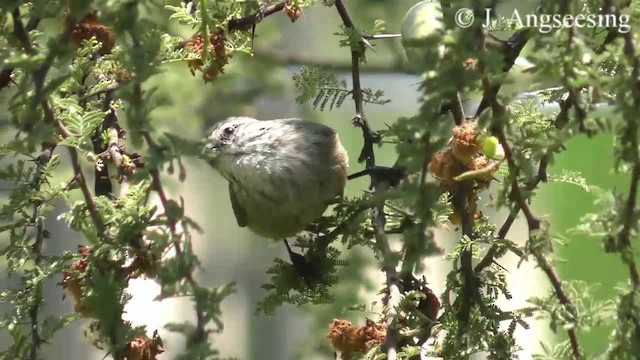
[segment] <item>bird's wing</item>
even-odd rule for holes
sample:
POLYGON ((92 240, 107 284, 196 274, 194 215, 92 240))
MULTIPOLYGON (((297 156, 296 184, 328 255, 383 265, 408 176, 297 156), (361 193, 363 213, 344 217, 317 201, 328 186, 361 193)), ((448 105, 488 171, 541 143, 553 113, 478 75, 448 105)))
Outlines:
POLYGON ((236 191, 232 183, 229 183, 229 191, 232 208, 234 212, 237 222, 240 227, 246 227, 248 224, 247 213, 240 203, 237 197, 236 191))

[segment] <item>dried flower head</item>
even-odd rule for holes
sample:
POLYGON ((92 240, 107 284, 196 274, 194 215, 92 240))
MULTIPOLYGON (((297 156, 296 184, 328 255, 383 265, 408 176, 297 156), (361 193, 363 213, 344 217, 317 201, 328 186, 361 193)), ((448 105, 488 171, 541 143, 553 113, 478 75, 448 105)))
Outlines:
POLYGON ((477 68, 478 62, 478 58, 473 57, 469 57, 463 61, 463 66, 466 70, 475 71, 477 68))
POLYGON ((115 36, 109 27, 99 22, 96 11, 87 15, 74 24, 71 33, 71 39, 77 47, 81 46, 82 42, 93 37, 103 45, 100 50, 100 54, 104 55, 110 53, 115 45, 115 36))
MULTIPOLYGON (((224 32, 221 30, 217 32, 210 34, 209 42, 208 53, 211 58, 210 62, 203 70, 203 63, 200 58, 192 59, 187 62, 192 74, 195 75, 195 70, 201 70, 203 74, 203 78, 205 82, 210 82, 215 81, 220 74, 224 73, 224 66, 228 63, 231 56, 227 52, 225 43, 226 39, 224 32)), ((204 50, 204 41, 202 35, 198 33, 191 37, 185 44, 184 48, 189 51, 201 55, 204 50)))
POLYGON ((452 148, 446 150, 440 151, 435 154, 428 165, 428 171, 434 175, 439 180, 441 188, 446 191, 451 191, 458 185, 454 178, 465 171, 465 166, 454 156, 452 148))
POLYGON ((477 125, 475 122, 467 121, 453 128, 453 139, 452 143, 453 155, 461 162, 466 165, 474 156, 480 149, 476 142, 477 132, 477 125))
POLYGON ((385 323, 378 323, 366 318, 365 326, 359 327, 355 327, 349 321, 335 318, 329 328, 328 337, 334 349, 342 354, 342 359, 346 360, 350 360, 353 353, 364 353, 376 346, 381 344, 385 339, 387 327, 385 323))
POLYGON ((125 358, 129 360, 156 360, 158 355, 164 352, 162 341, 156 330, 151 339, 146 335, 140 335, 136 337, 128 343, 125 349, 125 358))
POLYGON ((71 264, 68 268, 63 271, 63 281, 59 284, 63 289, 63 300, 68 293, 75 301, 74 310, 79 313, 84 317, 90 317, 93 312, 83 304, 82 297, 82 289, 84 280, 88 266, 88 257, 91 251, 91 248, 87 246, 79 247, 80 258, 71 264))
MULTIPOLYGON (((418 302, 417 309, 428 318, 433 321, 436 321, 441 305, 438 298, 428 285, 425 277, 418 278, 414 276, 409 276, 400 278, 399 285, 403 293, 411 291, 418 291, 426 296, 418 302)), ((387 287, 385 287, 378 293, 383 295, 381 301, 384 306, 388 306, 389 291, 387 287)))
POLYGON ((292 23, 296 21, 300 16, 302 12, 301 8, 296 4, 295 4, 288 2, 284 7, 283 11, 284 11, 287 16, 288 16, 292 23))

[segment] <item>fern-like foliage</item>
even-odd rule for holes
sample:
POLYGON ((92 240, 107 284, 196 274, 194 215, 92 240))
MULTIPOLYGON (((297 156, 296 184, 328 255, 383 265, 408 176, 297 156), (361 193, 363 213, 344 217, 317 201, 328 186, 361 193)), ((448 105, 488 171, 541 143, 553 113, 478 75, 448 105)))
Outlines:
MULTIPOLYGON (((306 103, 311 101, 313 108, 318 108, 323 112, 329 105, 329 110, 340 107, 344 102, 348 96, 353 94, 353 91, 347 87, 347 82, 343 79, 338 79, 336 75, 324 72, 317 67, 303 66, 299 72, 293 75, 294 84, 299 93, 295 100, 300 104, 306 103)), ((384 92, 381 90, 374 90, 367 88, 362 89, 364 102, 381 105, 391 101, 384 98, 384 92)))
POLYGON ((272 315, 278 307, 285 303, 291 304, 299 306, 305 304, 328 304, 333 302, 334 298, 330 292, 330 287, 337 283, 338 279, 336 275, 338 266, 345 266, 345 262, 339 259, 340 252, 336 248, 328 247, 323 257, 313 257, 312 261, 318 276, 311 279, 303 279, 294 266, 290 263, 281 259, 275 258, 274 265, 266 271, 272 276, 269 282, 261 287, 269 292, 267 296, 258 303, 256 313, 261 313, 272 315))

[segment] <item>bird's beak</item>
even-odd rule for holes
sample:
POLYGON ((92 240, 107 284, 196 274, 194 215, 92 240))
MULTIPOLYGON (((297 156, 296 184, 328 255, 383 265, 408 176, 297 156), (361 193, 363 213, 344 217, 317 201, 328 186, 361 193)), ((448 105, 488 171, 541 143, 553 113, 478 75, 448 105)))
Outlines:
POLYGON ((211 163, 215 162, 216 159, 220 153, 220 145, 216 143, 206 142, 203 146, 201 150, 200 158, 207 161, 211 163))
POLYGON ((220 147, 220 144, 208 143, 203 146, 203 152, 218 152, 220 147))

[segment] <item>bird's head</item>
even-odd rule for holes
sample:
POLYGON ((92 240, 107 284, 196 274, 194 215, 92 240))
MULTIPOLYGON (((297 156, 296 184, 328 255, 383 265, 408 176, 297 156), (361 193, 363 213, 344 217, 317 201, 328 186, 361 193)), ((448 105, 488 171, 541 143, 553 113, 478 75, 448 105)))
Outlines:
POLYGON ((259 121, 249 117, 231 117, 219 122, 209 131, 209 135, 204 141, 202 152, 203 157, 212 165, 216 164, 218 157, 226 155, 238 155, 244 153, 247 137, 246 131, 248 126, 259 121))

